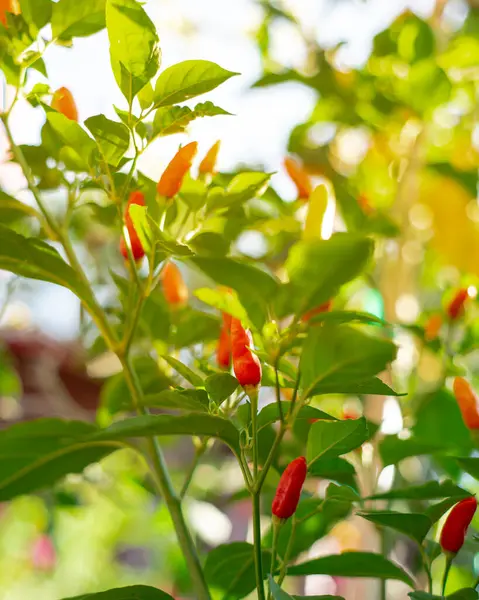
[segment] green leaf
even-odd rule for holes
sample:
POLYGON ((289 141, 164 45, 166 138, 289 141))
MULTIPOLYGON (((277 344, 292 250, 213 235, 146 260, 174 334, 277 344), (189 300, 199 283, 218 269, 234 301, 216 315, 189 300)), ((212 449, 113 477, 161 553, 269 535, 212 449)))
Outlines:
POLYGON ((333 458, 349 452, 361 446, 368 438, 368 430, 366 421, 363 417, 355 420, 335 421, 320 420, 312 424, 309 432, 307 450, 307 454, 308 464, 313 464, 321 458, 333 458))
POLYGON ((462 469, 470 475, 477 480, 479 480, 479 458, 456 458, 457 462, 462 469))
POLYGON ((439 502, 428 507, 425 511, 425 513, 431 521, 433 523, 437 522, 447 511, 460 500, 456 497, 447 498, 439 502))
POLYGON ((372 255, 374 244, 371 239, 356 234, 336 233, 328 240, 300 241, 291 248, 285 265, 290 281, 290 285, 286 291, 288 295, 286 302, 295 314, 301 314, 327 301, 335 296, 342 285, 352 280, 364 270, 372 255))
POLYGON ((356 473, 353 465, 346 460, 341 458, 333 458, 331 459, 320 459, 311 465, 308 471, 309 475, 318 477, 322 479, 327 479, 348 485, 353 489, 357 489, 357 484, 355 478, 356 473))
POLYGON ((142 110, 145 110, 150 107, 153 102, 154 91, 152 86, 150 82, 146 84, 138 94, 138 99, 142 110))
POLYGON ((33 207, 23 203, 10 196, 2 191, 0 191, 0 222, 4 224, 10 223, 25 217, 40 217, 39 213, 33 207))
MULTIPOLYGON (((374 495, 369 497, 369 499, 376 500, 388 500, 392 499, 413 500, 428 500, 453 497, 460 499, 471 495, 469 492, 455 485, 450 479, 442 482, 434 481, 430 481, 424 484, 415 486, 410 486, 400 489, 394 489, 388 492, 374 495)), ((464 459, 467 460, 478 460, 478 475, 479 473, 479 459, 464 459)), ((463 467, 466 471, 468 470, 463 467)))
POLYGON ((206 101, 202 103, 198 103, 195 107, 194 110, 196 117, 217 116, 225 115, 230 116, 232 114, 217 106, 210 101, 206 101))
POLYGON ((90 437, 88 441, 121 441, 131 437, 148 437, 168 435, 204 435, 220 439, 226 443, 237 456, 239 452, 239 432, 230 421, 220 417, 201 413, 193 413, 191 414, 175 416, 171 415, 145 415, 131 418, 116 422, 107 428, 90 437))
POLYGON ((220 324, 217 318, 209 314, 194 310, 188 310, 182 314, 177 323, 176 328, 170 336, 170 342, 177 348, 183 348, 198 343, 217 340, 220 332, 220 324))
POLYGON ((333 311, 320 313, 312 317, 309 321, 311 323, 318 323, 323 322, 339 324, 344 323, 354 322, 366 324, 389 326, 390 324, 374 315, 368 313, 357 311, 344 311, 333 311))
POLYGON ((195 412, 207 412, 208 404, 202 401, 201 390, 164 390, 157 393, 144 395, 142 399, 141 406, 169 409, 174 409, 195 412))
POLYGON ((52 485, 69 473, 79 473, 92 462, 96 462, 124 445, 116 442, 90 442, 85 439, 98 431, 94 425, 78 421, 66 421, 58 419, 39 419, 33 421, 17 424, 0 431, 0 501, 6 501, 18 495, 29 493, 52 485))
POLYGON ((38 30, 48 23, 52 14, 52 4, 51 0, 20 0, 21 13, 26 22, 34 26, 38 30))
MULTIPOLYGON (((277 402, 272 402, 261 409, 260 413, 258 415, 258 428, 260 429, 281 419, 277 402)), ((296 416, 296 420, 309 420, 313 419, 334 420, 336 419, 328 414, 316 408, 307 405, 302 407, 301 407, 296 416)), ((281 404, 283 415, 287 414, 290 408, 291 404, 290 402, 282 401, 281 404)))
POLYGON ((110 46, 110 52, 112 67, 117 82, 129 105, 138 93, 156 74, 160 64, 160 52, 158 36, 154 25, 139 2, 135 0, 107 0, 106 9, 106 21, 110 46))
POLYGON ((307 598, 310 600, 344 600, 344 598, 337 596, 326 595, 316 596, 300 596, 296 595, 292 596, 290 595, 280 588, 271 575, 269 575, 269 583, 271 594, 274 600, 304 600, 307 598))
POLYGON ((193 257, 189 260, 218 284, 229 287, 236 291, 240 300, 253 324, 260 329, 267 317, 267 305, 277 291, 278 283, 272 276, 252 265, 229 258, 198 257, 193 257))
POLYGON ((210 196, 208 203, 208 212, 229 207, 236 206, 253 198, 262 195, 265 191, 272 174, 260 172, 243 172, 233 177, 225 191, 224 195, 210 196))
POLYGON ((25 277, 53 283, 60 285, 69 289, 89 306, 91 298, 89 290, 73 269, 64 261, 56 250, 46 243, 36 238, 27 238, 0 224, 0 268, 25 277))
MULTIPOLYGON (((206 200, 207 191, 207 187, 204 181, 200 180, 194 179, 188 174, 183 181, 180 192, 180 196, 182 199, 192 211, 197 211, 203 206, 206 200)), ((223 240, 223 244, 227 243, 227 240, 223 240)), ((195 236, 194 239, 199 236, 195 236)))
POLYGON ((224 69, 218 65, 212 62, 204 60, 187 60, 171 66, 164 70, 157 79, 154 96, 155 105, 160 107, 172 105, 178 102, 182 102, 191 98, 212 90, 231 77, 238 74, 224 69))
POLYGON ((465 588, 455 592, 447 597, 434 595, 421 591, 417 591, 409 593, 409 597, 413 600, 477 600, 479 596, 477 591, 471 588, 465 588))
POLYGON ((324 394, 340 393, 344 394, 369 395, 402 396, 407 394, 401 394, 395 391, 377 377, 374 377, 363 381, 349 381, 339 382, 335 381, 320 383, 309 392, 309 396, 312 396, 324 394))
MULTIPOLYGON (((222 600, 236 600, 246 596, 255 589, 254 546, 245 542, 233 542, 228 544, 223 544, 210 551, 207 556, 204 569, 205 577, 209 586, 214 592, 221 593, 222 600)), ((264 578, 270 569, 270 552, 262 551, 264 578)))
POLYGON ((385 580, 390 579, 402 581, 413 588, 413 582, 411 578, 402 568, 385 558, 381 555, 367 552, 345 552, 338 555, 326 556, 303 563, 291 566, 288 570, 288 575, 293 576, 301 576, 306 575, 321 574, 344 577, 357 577, 376 578, 385 580))
POLYGON ((196 235, 188 241, 189 246, 199 255, 204 256, 219 257, 227 254, 229 249, 229 243, 223 235, 217 233, 206 231, 207 232, 202 232, 196 235))
POLYGON ((208 116, 227 115, 231 114, 210 102, 196 104, 196 106, 193 110, 184 106, 173 106, 161 107, 156 111, 153 123, 153 137, 160 136, 164 136, 172 134, 184 132, 187 126, 195 119, 208 116))
POLYGON ((69 119, 62 114, 57 112, 49 112, 47 115, 47 120, 55 132, 66 146, 72 148, 75 152, 81 164, 88 168, 91 156, 96 147, 95 143, 78 123, 69 119))
POLYGON ((427 454, 431 454, 443 452, 447 449, 447 446, 441 444, 441 439, 435 444, 428 441, 423 441, 419 439, 411 438, 403 440, 394 435, 390 435, 381 440, 379 447, 381 458, 385 466, 392 464, 396 464, 405 458, 412 456, 418 456, 427 454))
POLYGON ((187 381, 192 385, 196 387, 202 387, 206 384, 202 377, 191 369, 186 365, 172 356, 166 355, 160 356, 187 381))
POLYGON ((421 544, 432 525, 431 520, 426 515, 419 513, 404 513, 393 511, 372 511, 359 513, 359 516, 378 525, 393 529, 415 540, 419 544, 421 544))
POLYGON ((206 378, 205 383, 205 387, 212 400, 218 405, 231 396, 236 390, 239 384, 236 378, 228 373, 216 373, 206 378))
POLYGON ((101 114, 88 118, 85 122, 85 126, 89 129, 96 141, 103 159, 108 163, 116 167, 123 156, 128 149, 130 140, 129 129, 123 124, 110 120, 101 114))
MULTIPOLYGON (((61 40, 68 40, 75 36, 78 37, 88 36, 99 31, 105 27, 105 0, 83 0, 79 3, 78 0, 60 0, 53 4, 51 26, 52 24, 52 36, 61 40)), ((31 0, 35 5, 38 0, 31 0)))
POLYGON ((174 600, 173 597, 157 588, 141 585, 134 585, 125 587, 117 588, 102 592, 83 595, 64 599, 65 600, 174 600))
POLYGON ((305 399, 313 394, 339 392, 345 389, 350 393, 354 388, 350 384, 357 383, 357 393, 363 393, 360 389, 384 389, 382 382, 371 380, 375 375, 384 370, 389 363, 396 357, 396 347, 391 341, 367 335, 359 330, 347 325, 331 326, 324 326, 320 328, 311 328, 304 344, 300 364, 305 399))

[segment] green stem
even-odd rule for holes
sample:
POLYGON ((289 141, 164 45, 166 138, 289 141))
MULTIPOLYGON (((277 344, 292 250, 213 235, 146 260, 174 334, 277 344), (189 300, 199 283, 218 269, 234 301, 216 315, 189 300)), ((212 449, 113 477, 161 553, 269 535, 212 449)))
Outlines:
POLYGON ((293 548, 294 539, 296 531, 297 521, 295 516, 293 515, 292 519, 292 523, 290 535, 288 542, 287 548, 286 548, 280 573, 277 582, 280 587, 286 576, 289 559, 293 548))
POLYGON ((200 461, 206 450, 208 444, 209 438, 205 438, 201 443, 199 447, 197 447, 195 451, 195 455, 182 487, 180 494, 180 499, 184 498, 187 492, 200 461))
MULTIPOLYGON (((175 528, 179 544, 195 587, 196 594, 199 600, 212 600, 210 595, 194 543, 185 521, 181 506, 181 500, 175 492, 165 461, 162 450, 156 438, 147 438, 147 444, 155 485, 166 504, 175 528)), ((125 379, 139 414, 148 414, 147 410, 141 406, 142 390, 137 376, 128 358, 119 356, 124 372, 125 379)))
POLYGON ((447 583, 447 581, 452 563, 454 556, 450 554, 446 554, 446 562, 443 579, 442 584, 442 595, 445 596, 445 592, 447 583))
MULTIPOLYGON (((381 553, 384 558, 387 558, 387 550, 386 533, 385 528, 380 528, 381 549, 381 553)), ((387 600, 387 594, 386 596, 387 588, 387 579, 380 579, 380 594, 381 600, 387 600)))
POLYGON ((279 379, 279 372, 278 368, 279 364, 279 354, 277 358, 276 358, 274 367, 275 371, 276 396, 277 405, 281 423, 284 423, 284 418, 282 406, 281 401, 281 391, 279 379))
MULTIPOLYGON (((273 530, 272 549, 271 566, 270 571, 271 577, 274 577, 276 565, 277 555, 277 548, 280 530, 281 530, 282 522, 283 521, 273 518, 273 530)), ((272 597, 271 590, 268 594, 268 600, 271 600, 272 597)))
POLYGON ((257 588, 258 600, 266 600, 263 577, 262 560, 261 528, 260 519, 260 493, 254 492, 253 495, 253 520, 254 542, 255 571, 257 588))

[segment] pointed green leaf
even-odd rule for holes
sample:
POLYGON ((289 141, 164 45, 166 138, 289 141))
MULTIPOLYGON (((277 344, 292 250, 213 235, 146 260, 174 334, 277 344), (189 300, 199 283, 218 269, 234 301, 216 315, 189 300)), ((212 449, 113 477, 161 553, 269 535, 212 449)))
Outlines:
POLYGON ((47 24, 51 17, 52 13, 52 7, 53 5, 51 0, 20 0, 21 13, 26 22, 34 26, 37 31, 47 24))
MULTIPOLYGON (((105 27, 105 0, 83 0, 80 2, 77 0, 60 0, 52 5, 52 19, 51 21, 53 38, 58 38, 62 40, 68 40, 75 36, 79 37, 88 36, 99 31, 105 27)), ((32 0, 35 4, 37 0, 32 0)))
POLYGON ((228 373, 216 373, 206 378, 205 383, 205 387, 212 400, 218 405, 231 396, 236 390, 239 384, 237 379, 228 373))
POLYGON ((349 452, 361 446, 368 438, 368 429, 366 421, 362 416, 362 418, 353 420, 335 421, 319 420, 312 424, 309 432, 307 450, 307 458, 310 465, 322 458, 333 458, 349 452))
POLYGON ((173 597, 157 588, 141 585, 134 585, 125 587, 117 588, 97 593, 92 593, 88 594, 64 599, 65 600, 174 600, 173 597))
POLYGON ((410 486, 400 489, 394 489, 388 492, 373 495, 368 499, 381 500, 399 499, 410 500, 428 500, 453 497, 460 499, 471 495, 469 492, 455 485, 450 479, 441 482, 435 481, 430 481, 424 484, 416 486, 410 486))
POLYGON ((419 513, 402 513, 394 511, 369 511, 360 513, 358 515, 378 525, 393 529, 415 540, 419 544, 421 544, 432 525, 431 520, 426 515, 419 513))
POLYGON ((56 134, 57 134, 65 146, 69 147, 76 153, 77 159, 81 165, 87 169, 90 163, 92 153, 96 149, 96 145, 94 141, 77 122, 69 119, 60 113, 51 111, 47 115, 47 120, 56 134))
POLYGON ((288 575, 297 576, 321 574, 344 577, 357 577, 376 578, 386 580, 390 579, 402 581, 413 588, 413 580, 402 568, 381 555, 367 552, 345 552, 338 555, 326 556, 303 563, 291 566, 288 570, 288 575))
POLYGON ((253 198, 262 195, 265 191, 272 174, 260 172, 243 172, 235 176, 231 181, 225 191, 224 195, 213 196, 208 199, 208 212, 229 207, 236 206, 253 198))
POLYGON ((238 74, 224 69, 215 63, 204 60, 188 60, 173 65, 164 70, 157 79, 154 96, 155 105, 160 106, 167 106, 184 101, 212 90, 231 77, 238 74))
POLYGON ((344 598, 337 596, 328 595, 314 596, 300 596, 296 595, 292 596, 287 593, 279 587, 270 574, 269 576, 269 583, 271 594, 274 600, 306 600, 306 598, 310 600, 344 600, 344 598))
POLYGON ((112 121, 101 114, 88 118, 85 122, 85 126, 89 129, 96 141, 103 159, 108 163, 116 167, 123 156, 128 149, 130 140, 130 135, 128 129, 124 124, 112 121))
POLYGON ((203 387, 205 383, 204 379, 198 374, 191 369, 186 365, 172 356, 166 355, 160 356, 187 381, 192 385, 196 387, 203 387))
POLYGON ((112 66, 116 81, 129 104, 138 93, 155 75, 159 67, 160 59, 160 52, 158 36, 154 25, 140 3, 135 0, 107 0, 106 7, 106 22, 110 44, 110 53, 112 66))

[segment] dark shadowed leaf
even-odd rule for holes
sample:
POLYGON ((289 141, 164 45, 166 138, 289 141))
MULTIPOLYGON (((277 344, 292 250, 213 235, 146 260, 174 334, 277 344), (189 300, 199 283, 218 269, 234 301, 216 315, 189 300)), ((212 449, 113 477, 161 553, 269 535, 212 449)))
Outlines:
MULTIPOLYGON (((221 594, 222 600, 237 600, 244 597, 255 589, 254 549, 251 544, 244 542, 233 542, 221 545, 209 552, 204 569, 206 580, 211 589, 221 594)), ((270 553, 263 550, 263 572, 265 578, 270 569, 270 553)))
POLYGON ((148 586, 137 585, 113 589, 102 592, 83 595, 64 599, 65 600, 173 600, 173 597, 159 589, 148 586))
POLYGON ((429 500, 442 498, 455 497, 459 499, 469 496, 469 492, 457 486, 451 480, 447 480, 442 482, 434 481, 430 481, 422 485, 405 487, 401 489, 394 489, 388 492, 374 495, 369 499, 394 499, 417 500, 429 500))

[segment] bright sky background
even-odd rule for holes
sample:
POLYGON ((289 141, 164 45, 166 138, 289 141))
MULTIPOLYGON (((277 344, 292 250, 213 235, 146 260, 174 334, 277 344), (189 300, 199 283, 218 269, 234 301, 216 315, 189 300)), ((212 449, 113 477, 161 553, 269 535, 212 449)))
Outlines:
MULTIPOLYGON (((142 157, 139 168, 156 180, 178 145, 194 139, 200 142, 200 157, 215 140, 222 139, 219 169, 230 169, 241 163, 263 167, 269 171, 280 171, 273 178, 274 185, 286 196, 293 197, 293 187, 280 169, 291 128, 306 118, 314 105, 315 93, 297 84, 285 84, 277 87, 251 90, 250 86, 261 74, 261 66, 253 35, 261 19, 261 9, 251 0, 147 0, 145 7, 157 27, 163 54, 162 68, 186 59, 205 59, 213 61, 230 70, 242 73, 203 97, 236 115, 201 119, 193 123, 187 135, 177 135, 157 140, 142 157)), ((341 41, 347 42, 341 51, 344 64, 359 65, 367 58, 373 35, 388 25, 406 6, 423 16, 430 14, 434 5, 434 0, 337 0, 289 0, 287 4, 292 12, 306 23, 311 36, 316 36, 323 45, 332 46, 341 41)), ((75 39, 73 48, 50 46, 45 57, 52 90, 64 85, 71 90, 77 102, 81 121, 100 112, 116 119, 111 103, 125 109, 125 102, 117 87, 110 69, 107 33, 103 31, 91 37, 75 39)), ((15 311, 27 302, 32 322, 56 337, 67 338, 75 335, 78 323, 78 302, 68 291, 53 285, 35 286, 35 293, 19 293, 14 297, 22 303, 14 305, 15 311)), ((301 40, 287 23, 279 22, 274 31, 273 42, 274 57, 285 66, 300 66, 303 60, 305 50, 301 40)), ((25 102, 20 102, 12 115, 12 126, 17 143, 38 143, 40 128, 44 119, 41 109, 33 109, 25 102)), ((0 165, 0 185, 5 191, 24 199, 22 179, 15 165, 0 165)), ((453 0, 459 12, 465 0, 453 0)), ((19 314, 20 318, 27 318, 23 309, 19 314)), ((0 149, 0 158, 4 153, 4 143, 0 149)))

